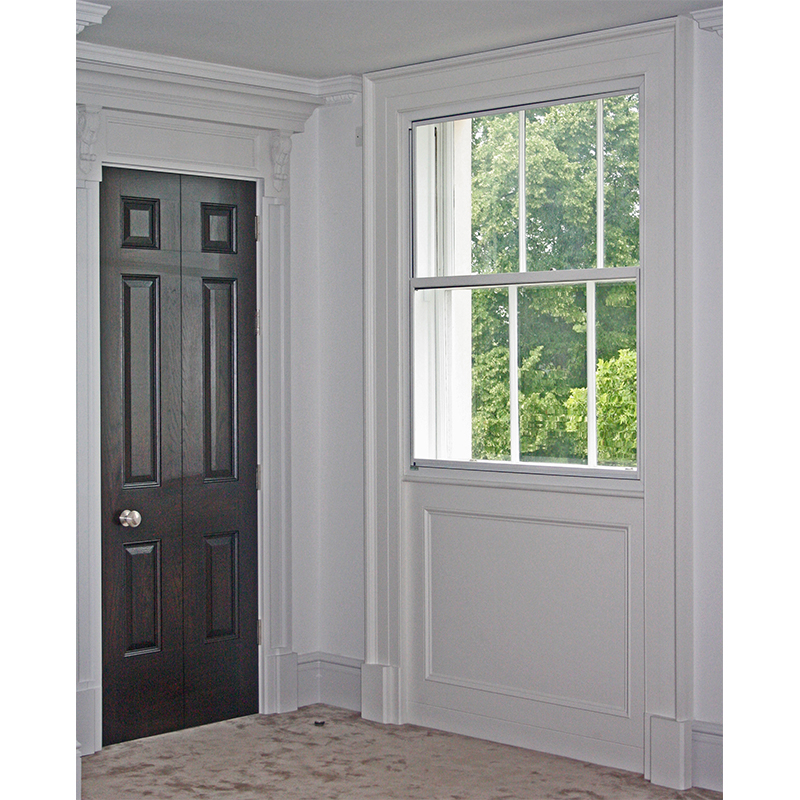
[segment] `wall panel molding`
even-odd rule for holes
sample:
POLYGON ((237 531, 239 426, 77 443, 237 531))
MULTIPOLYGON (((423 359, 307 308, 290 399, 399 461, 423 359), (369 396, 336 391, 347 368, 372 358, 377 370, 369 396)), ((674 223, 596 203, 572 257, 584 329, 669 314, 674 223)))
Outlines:
POLYGON ((630 716, 630 671, 632 634, 629 601, 631 593, 631 528, 626 526, 426 508, 424 512, 423 556, 424 560, 424 652, 426 681, 567 707, 626 717, 630 716), (511 546, 520 559, 515 565, 504 564, 503 575, 496 574, 492 562, 494 554, 511 546), (585 560, 581 568, 570 555, 566 564, 563 540, 574 539, 585 560), (554 606, 563 609, 556 630, 548 630, 548 620, 536 610, 554 606), (558 655, 530 648, 530 642, 551 640, 555 636, 560 642, 558 655), (568 610, 570 598, 580 594, 583 602, 579 614, 568 610), (470 564, 461 555, 462 548, 478 557, 470 564), (500 673, 506 677, 503 683, 493 678, 500 673), (513 630, 502 623, 514 619, 513 630))

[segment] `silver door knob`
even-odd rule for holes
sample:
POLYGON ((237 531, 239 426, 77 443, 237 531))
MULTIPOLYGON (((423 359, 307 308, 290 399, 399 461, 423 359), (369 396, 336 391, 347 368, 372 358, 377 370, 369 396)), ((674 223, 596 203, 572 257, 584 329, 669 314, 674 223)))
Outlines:
POLYGON ((119 517, 119 521, 122 526, 134 528, 140 525, 142 519, 141 515, 138 511, 132 510, 124 510, 119 517))

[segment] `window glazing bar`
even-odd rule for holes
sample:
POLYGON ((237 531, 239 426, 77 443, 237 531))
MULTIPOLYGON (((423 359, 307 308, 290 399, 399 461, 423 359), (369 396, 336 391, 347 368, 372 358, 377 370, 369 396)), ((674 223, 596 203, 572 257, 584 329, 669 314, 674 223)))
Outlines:
MULTIPOLYGON (((598 465, 596 367, 597 360, 596 343, 596 299, 594 283, 587 283, 586 290, 587 312, 587 324, 586 328, 587 346, 587 458, 589 467, 598 465)), ((596 124, 596 268, 601 271, 604 267, 604 153, 603 100, 599 98, 596 102, 597 107, 596 124)))
POLYGON ((621 282, 635 280, 639 277, 639 266, 606 268, 599 271, 595 268, 525 272, 515 272, 474 274, 414 278, 409 282, 412 290, 427 289, 476 288, 495 288, 507 286, 545 285, 568 284, 580 284, 590 282, 621 282))
MULTIPOLYGON (((508 286, 509 302, 509 379, 510 425, 510 445, 511 463, 520 462, 519 382, 519 347, 518 298, 516 286, 508 286)), ((524 110, 519 110, 518 115, 518 268, 520 273, 526 273, 526 229, 525 176, 526 170, 525 127, 526 115, 524 110)))

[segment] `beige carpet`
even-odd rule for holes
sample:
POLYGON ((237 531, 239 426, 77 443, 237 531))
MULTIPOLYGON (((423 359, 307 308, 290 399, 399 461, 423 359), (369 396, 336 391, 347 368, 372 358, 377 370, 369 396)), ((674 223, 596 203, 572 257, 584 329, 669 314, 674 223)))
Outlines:
POLYGON ((721 793, 696 789, 680 792, 654 786, 632 773, 413 726, 388 726, 365 721, 356 713, 319 704, 281 715, 251 716, 111 746, 82 759, 83 800, 174 800, 216 798, 243 800, 516 800, 720 800, 721 793))

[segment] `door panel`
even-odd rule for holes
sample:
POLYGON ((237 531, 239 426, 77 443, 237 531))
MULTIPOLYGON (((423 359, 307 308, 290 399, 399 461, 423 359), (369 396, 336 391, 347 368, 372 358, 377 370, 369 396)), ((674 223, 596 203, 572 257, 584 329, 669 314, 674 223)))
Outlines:
POLYGON ((186 176, 182 177, 183 250, 183 336, 184 370, 183 422, 185 590, 185 679, 187 726, 257 712, 256 515, 256 408, 255 269, 245 270, 242 265, 255 264, 255 213, 252 184, 186 176))
POLYGON ((160 462, 160 421, 159 417, 160 381, 159 311, 160 283, 158 276, 142 277, 122 276, 122 339, 124 426, 124 487, 129 488, 139 485, 158 485, 160 462))
POLYGON ((106 168, 101 189, 101 372, 103 511, 103 670, 104 744, 112 743, 257 711, 256 394, 254 188, 250 183, 106 168), (127 508, 141 513, 141 524, 134 528, 121 526, 118 515, 127 508))

